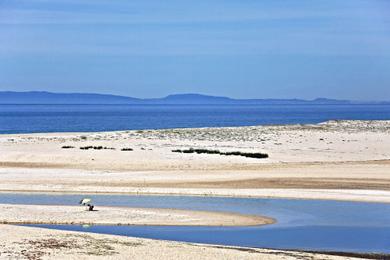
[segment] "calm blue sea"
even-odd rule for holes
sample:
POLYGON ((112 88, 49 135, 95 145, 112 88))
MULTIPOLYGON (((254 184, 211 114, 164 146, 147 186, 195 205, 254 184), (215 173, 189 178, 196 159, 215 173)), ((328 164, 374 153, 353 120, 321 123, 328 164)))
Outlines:
POLYGON ((231 126, 264 125, 277 124, 316 123, 335 119, 390 120, 390 105, 0 105, 0 133, 64 132, 104 131, 138 129, 152 129, 194 127, 231 126))

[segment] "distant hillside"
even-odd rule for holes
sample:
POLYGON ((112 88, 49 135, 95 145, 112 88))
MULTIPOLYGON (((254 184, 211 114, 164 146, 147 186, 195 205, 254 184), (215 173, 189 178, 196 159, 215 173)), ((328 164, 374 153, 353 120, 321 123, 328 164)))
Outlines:
MULTIPOLYGON (((359 103, 346 100, 339 100, 322 98, 318 98, 313 100, 291 99, 234 99, 226 97, 212 96, 197 94, 176 94, 161 98, 142 99, 130 97, 114 95, 87 93, 56 93, 35 91, 29 92, 24 92, 0 91, 0 104, 354 104, 359 103)), ((361 103, 371 103, 369 102, 358 102, 361 103)), ((376 102, 381 104, 386 102, 376 102)), ((388 101, 386 104, 390 104, 388 101)))
POLYGON ((139 99, 128 97, 112 95, 101 94, 79 93, 56 93, 35 91, 29 92, 18 92, 6 91, 4 92, 0 92, 0 104, 123 104, 134 103, 139 102, 139 99))
MULTIPOLYGON (((212 96, 197 94, 177 94, 173 95, 169 95, 166 97, 154 100, 154 101, 159 103, 184 104, 225 104, 230 103, 234 100, 233 99, 225 97, 212 96)), ((148 100, 149 103, 152 100, 148 100)))
POLYGON ((212 96, 197 94, 177 94, 173 95, 170 95, 164 98, 157 99, 151 100, 143 100, 149 102, 169 104, 309 104, 313 103, 318 104, 349 104, 351 101, 343 100, 336 100, 330 99, 320 98, 313 100, 291 99, 235 99, 226 97, 212 96))

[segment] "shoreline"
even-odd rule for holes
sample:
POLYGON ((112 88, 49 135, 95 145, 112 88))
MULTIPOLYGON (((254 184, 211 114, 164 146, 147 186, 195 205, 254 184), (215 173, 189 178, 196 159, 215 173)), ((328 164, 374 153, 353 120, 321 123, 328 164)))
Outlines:
MULTIPOLYGON (((390 191, 382 191, 387 193, 381 195, 379 198, 377 194, 371 194, 376 197, 370 198, 366 196, 368 195, 363 193, 361 194, 345 194, 345 190, 329 190, 323 189, 314 191, 318 197, 313 197, 313 193, 301 195, 308 191, 307 189, 297 189, 293 192, 297 194, 300 193, 300 196, 288 195, 282 193, 286 191, 286 189, 272 190, 272 192, 281 192, 282 194, 275 195, 267 194, 261 195, 251 194, 240 194, 240 190, 226 191, 225 194, 221 193, 213 194, 203 191, 193 192, 195 193, 187 192, 188 193, 180 192, 174 193, 171 191, 164 193, 162 192, 158 193, 137 191, 133 192, 108 192, 104 191, 100 192, 92 191, 58 191, 36 190, 27 190, 0 190, 0 196, 3 194, 37 194, 48 195, 52 194, 59 195, 102 195, 113 196, 118 195, 141 196, 173 196, 178 197, 182 196, 191 197, 204 197, 227 198, 241 198, 264 199, 277 199, 300 200, 316 200, 348 202, 377 203, 390 203, 390 191), (333 197, 328 197, 323 195, 324 192, 330 192, 335 193, 333 197), (362 196, 358 198, 352 197, 348 197, 348 195, 354 196, 358 195, 362 196), (229 193, 236 193, 234 194, 227 194, 229 193), (340 196, 344 194, 344 197, 340 196)), ((381 192, 377 190, 365 190, 369 192, 381 192)), ((360 190, 351 190, 353 192, 360 190)), ((243 192, 247 193, 247 191, 243 192)))
POLYGON ((288 123, 280 124, 282 123, 272 124, 261 124, 245 125, 223 126, 215 126, 193 127, 179 127, 157 128, 133 129, 110 130, 104 131, 87 131, 47 132, 32 132, 10 133, 0 133, 0 136, 15 136, 22 135, 26 136, 33 135, 55 135, 55 136, 64 134, 67 135, 80 134, 103 133, 124 133, 142 131, 152 131, 181 130, 209 130, 228 129, 247 128, 270 127, 294 127, 299 128, 305 126, 311 126, 332 125, 336 127, 341 124, 344 124, 344 126, 350 127, 349 124, 352 123, 357 124, 362 123, 368 125, 375 125, 382 122, 386 123, 390 123, 390 119, 331 119, 318 122, 298 123, 288 123))

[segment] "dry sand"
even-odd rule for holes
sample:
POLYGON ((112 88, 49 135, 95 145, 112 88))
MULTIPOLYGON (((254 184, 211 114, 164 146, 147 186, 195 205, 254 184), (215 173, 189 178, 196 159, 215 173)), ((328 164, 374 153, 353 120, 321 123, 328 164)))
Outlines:
POLYGON ((205 226, 240 226, 272 224, 275 221, 271 218, 256 216, 250 216, 232 213, 224 213, 201 211, 195 211, 171 209, 154 209, 138 208, 116 207, 98 207, 93 211, 86 211, 85 207, 77 206, 26 205, 25 205, 0 204, 0 223, 5 224, 89 224, 112 225, 177 225, 196 226, 200 225, 205 226))
POLYGON ((65 133, 10 135, 0 135, 0 191, 70 192, 95 193, 171 194, 274 197, 333 199, 375 201, 390 202, 390 121, 331 121, 326 123, 311 125, 270 126, 219 128, 182 129, 111 132, 91 133, 65 133), (172 152, 173 149, 186 149, 191 148, 217 149, 223 151, 264 152, 270 154, 268 159, 256 159, 237 156, 226 156, 207 154, 185 154, 172 152), (100 146, 116 149, 82 150, 78 148, 87 146, 100 146), (134 151, 121 151, 122 148, 132 148, 134 151), (74 146, 70 149, 62 149, 61 146, 74 146))
POLYGON ((267 126, 224 128, 173 129, 165 130, 125 131, 117 132, 29 134, 21 135, 0 135, 0 165, 4 167, 37 167, 114 170, 122 171, 185 170, 260 170, 262 164, 295 162, 302 163, 361 161, 385 161, 390 159, 390 121, 332 121, 326 123, 310 125, 267 126), (218 149, 222 151, 232 151, 267 152, 271 158, 260 160, 234 156, 183 154, 171 153, 172 149, 184 149, 189 147, 200 148, 218 149), (80 150, 79 148, 92 145, 116 149, 114 150, 80 150), (62 146, 74 146, 74 149, 61 149, 62 146), (135 151, 124 152, 122 148, 131 148, 135 151))

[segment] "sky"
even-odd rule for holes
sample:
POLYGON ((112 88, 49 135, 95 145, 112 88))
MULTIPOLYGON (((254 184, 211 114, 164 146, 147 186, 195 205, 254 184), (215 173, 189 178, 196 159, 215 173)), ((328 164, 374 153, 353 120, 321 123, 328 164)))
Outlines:
POLYGON ((144 98, 149 97, 160 97, 175 93, 199 93, 240 98, 298 98, 311 99, 319 97, 359 100, 390 100, 390 1, 386 0, 169 0, 162 1, 128 0, 0 0, 0 90, 24 91, 41 90, 56 92, 85 92, 117 94, 144 98))

